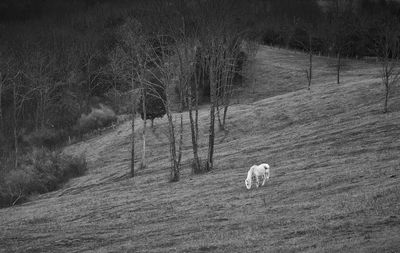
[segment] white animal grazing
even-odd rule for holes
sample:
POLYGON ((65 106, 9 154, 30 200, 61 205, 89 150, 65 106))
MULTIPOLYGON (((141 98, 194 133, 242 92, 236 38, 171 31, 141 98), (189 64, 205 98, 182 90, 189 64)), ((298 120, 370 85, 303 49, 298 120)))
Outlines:
POLYGON ((249 169, 246 180, 245 181, 246 188, 249 189, 251 188, 252 184, 253 177, 255 177, 257 185, 257 189, 260 185, 260 178, 262 178, 263 182, 262 181, 262 186, 264 186, 266 180, 269 179, 270 175, 270 166, 267 164, 261 164, 259 165, 254 165, 249 169))

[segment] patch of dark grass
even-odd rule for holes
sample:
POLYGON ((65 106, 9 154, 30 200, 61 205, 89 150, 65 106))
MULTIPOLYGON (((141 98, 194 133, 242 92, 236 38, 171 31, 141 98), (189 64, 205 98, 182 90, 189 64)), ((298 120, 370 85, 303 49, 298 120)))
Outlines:
POLYGON ((26 221, 26 223, 31 224, 29 225, 34 225, 47 223, 51 221, 51 219, 47 217, 36 217, 26 221))
POLYGON ((71 178, 83 175, 87 169, 87 165, 85 157, 76 157, 65 155, 55 151, 50 151, 46 149, 36 149, 24 155, 19 161, 18 168, 6 171, 0 181, 0 207, 12 206, 27 201, 30 195, 41 194, 56 190, 64 183, 71 178))

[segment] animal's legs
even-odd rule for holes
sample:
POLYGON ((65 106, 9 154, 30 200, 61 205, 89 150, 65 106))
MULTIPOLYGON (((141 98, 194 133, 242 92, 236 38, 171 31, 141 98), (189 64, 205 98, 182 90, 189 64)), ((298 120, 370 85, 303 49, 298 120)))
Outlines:
POLYGON ((256 177, 257 189, 260 185, 259 178, 257 175, 256 177))
POLYGON ((264 174, 263 179, 262 185, 263 187, 267 179, 267 175, 265 175, 264 174))

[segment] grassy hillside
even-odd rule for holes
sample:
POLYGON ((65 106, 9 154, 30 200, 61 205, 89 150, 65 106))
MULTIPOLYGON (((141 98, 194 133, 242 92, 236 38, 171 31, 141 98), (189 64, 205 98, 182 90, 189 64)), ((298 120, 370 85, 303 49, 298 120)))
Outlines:
MULTIPOLYGON (((321 57, 316 59, 316 78, 311 91, 305 90, 307 80, 301 70, 308 61, 304 54, 262 47, 256 59, 257 83, 254 92, 248 91, 230 110, 227 131, 217 133, 215 162, 217 170, 205 175, 191 175, 190 166, 191 152, 189 130, 185 132, 184 166, 182 180, 178 183, 168 183, 168 151, 165 119, 156 121, 154 131, 149 133, 148 169, 139 172, 136 178, 129 178, 129 121, 115 130, 85 142, 68 147, 65 153, 86 153, 89 163, 89 172, 85 176, 71 180, 62 190, 40 196, 31 202, 18 206, 0 210, 0 252, 298 252, 394 252, 400 249, 400 94, 395 92, 390 103, 391 113, 382 114, 382 88, 377 77, 377 65, 348 61, 342 84, 336 85, 331 60, 321 57), (272 177, 264 187, 248 191, 243 183, 250 165, 266 162, 271 165, 272 177)), ((206 108, 200 112, 202 135, 202 155, 206 154, 208 112, 206 108)))

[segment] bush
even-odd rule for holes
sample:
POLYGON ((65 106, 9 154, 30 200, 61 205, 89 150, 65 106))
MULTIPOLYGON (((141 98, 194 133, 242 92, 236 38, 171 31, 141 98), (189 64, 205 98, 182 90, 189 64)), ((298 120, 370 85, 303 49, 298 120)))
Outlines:
POLYGON ((87 169, 86 159, 83 157, 75 157, 62 154, 58 152, 52 152, 45 149, 37 149, 22 157, 18 168, 14 170, 9 170, 0 180, 0 207, 6 207, 26 201, 30 195, 38 193, 40 194, 55 190, 69 179, 75 177, 83 175, 87 169))
MULTIPOLYGON (((146 99, 145 103, 146 113, 146 120, 149 119, 153 122, 154 118, 161 118, 166 114, 166 110, 164 102, 166 98, 166 96, 165 89, 161 83, 158 83, 151 88, 147 88, 145 95, 146 99)), ((140 113, 142 120, 144 120, 143 101, 143 93, 140 97, 138 107, 138 113, 140 113)), ((152 80, 153 84, 157 82, 157 80, 152 80)))
POLYGON ((113 110, 110 108, 101 104, 100 103, 100 108, 92 108, 92 110, 88 115, 84 114, 82 114, 75 128, 80 134, 84 134, 92 131, 96 129, 103 128, 109 126, 117 120, 117 117, 113 110))
POLYGON ((45 128, 42 129, 34 131, 23 137, 23 140, 29 144, 34 147, 44 147, 52 149, 62 144, 67 140, 68 136, 68 135, 65 130, 60 130, 45 128))
POLYGON ((72 92, 66 90, 62 90, 56 95, 60 98, 48 109, 48 121, 49 119, 48 125, 54 128, 59 129, 71 129, 77 121, 80 115, 80 107, 79 102, 72 92))
POLYGON ((273 45, 271 46, 279 45, 283 45, 284 43, 283 39, 280 33, 271 28, 265 31, 262 37, 262 43, 265 45, 273 45))

